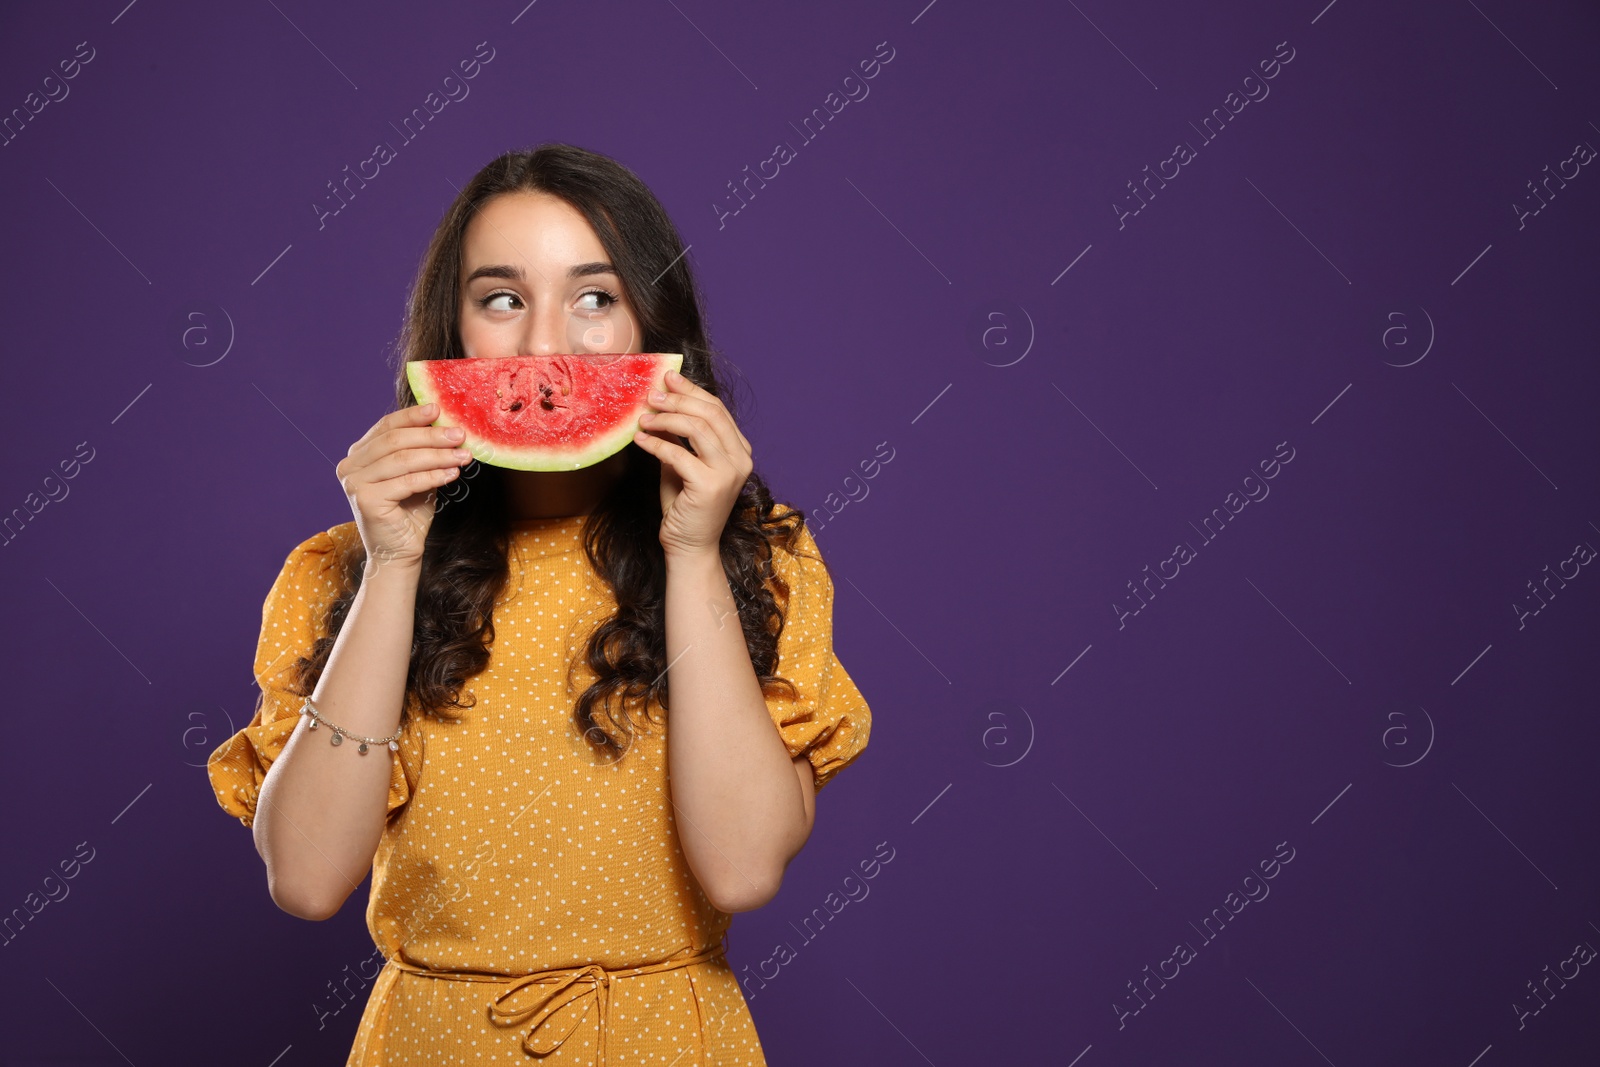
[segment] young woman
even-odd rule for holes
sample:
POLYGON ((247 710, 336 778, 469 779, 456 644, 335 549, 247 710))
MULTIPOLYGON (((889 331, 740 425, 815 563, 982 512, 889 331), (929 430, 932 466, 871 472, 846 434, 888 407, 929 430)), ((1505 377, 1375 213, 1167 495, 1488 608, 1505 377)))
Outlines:
POLYGON ((871 712, 831 648, 832 583, 800 511, 775 505, 722 393, 684 246, 658 201, 632 172, 609 158, 563 144, 498 157, 464 188, 436 230, 412 290, 398 360, 628 352, 682 352, 683 364, 629 446, 605 461, 573 472, 523 472, 468 463, 457 431, 430 426, 438 413, 418 406, 398 365, 395 408, 352 445, 336 469, 355 518, 304 540, 289 555, 266 600, 255 667, 262 694, 252 722, 213 753, 207 768, 220 805, 252 829, 274 902, 297 917, 331 918, 372 868, 367 925, 386 962, 373 982, 348 1065, 483 1063, 600 1064, 609 1056, 678 1067, 765 1063, 740 984, 724 956, 732 913, 765 905, 812 830, 816 792, 867 747, 871 712))

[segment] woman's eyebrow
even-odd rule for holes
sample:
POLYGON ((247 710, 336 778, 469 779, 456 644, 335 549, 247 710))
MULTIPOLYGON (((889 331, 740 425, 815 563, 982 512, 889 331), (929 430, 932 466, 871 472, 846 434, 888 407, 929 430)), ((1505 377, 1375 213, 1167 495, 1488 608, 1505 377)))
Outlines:
POLYGON ((481 277, 497 278, 520 281, 525 281, 525 273, 519 266, 500 264, 489 264, 477 268, 471 272, 465 280, 467 284, 481 277))
MULTIPOLYGON (((520 266, 504 264, 488 264, 474 269, 464 281, 469 284, 480 277, 497 278, 520 281, 526 281, 525 273, 520 266)), ((613 264, 601 261, 595 261, 573 265, 568 272, 568 277, 572 279, 600 274, 617 274, 613 264)))

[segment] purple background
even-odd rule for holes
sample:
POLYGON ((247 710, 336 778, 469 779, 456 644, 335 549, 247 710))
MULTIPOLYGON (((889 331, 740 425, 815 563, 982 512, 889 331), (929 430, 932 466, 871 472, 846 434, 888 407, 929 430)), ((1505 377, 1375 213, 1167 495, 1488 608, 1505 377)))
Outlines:
POLYGON ((0 1064, 342 1064, 361 1003, 316 1022, 327 983, 370 954, 362 891, 325 925, 277 911, 248 832, 216 807, 203 760, 254 708, 251 660, 265 591, 292 545, 351 516, 331 463, 386 407, 389 353, 415 263, 454 191, 499 151, 564 140, 618 157, 653 187, 691 244, 717 342, 750 381, 741 423, 776 494, 812 512, 837 588, 835 648, 875 712, 870 749, 822 798, 816 832, 775 902, 734 922, 731 961, 754 969, 785 941, 797 954, 750 1004, 772 1064, 972 1063, 1593 1064, 1600 980, 1588 966, 1519 1027, 1516 1005, 1583 942, 1600 945, 1594 668, 1600 581, 1586 566, 1535 615, 1529 587, 1600 536, 1596 465, 1595 273, 1600 177, 1587 165, 1534 217, 1529 183, 1600 138, 1594 9, 1493 2, 1229 4, 735 3, 216 5, 113 1, 0 14, 0 113, 9 114, 86 40, 95 57, 0 150, 11 444, 0 477, 0 516, 24 506, 83 441, 94 458, 0 548, 9 704, 0 780, 6 823, 0 913, 11 913, 85 840, 94 857, 0 952, 0 1064), (349 205, 319 228, 313 203, 485 40, 495 57, 349 205), (894 57, 810 144, 791 129, 885 40, 894 57), (810 942, 796 928, 883 841, 895 858, 810 942), (1295 856, 1212 941, 1194 929, 1282 843, 1295 856), (1195 128, 1283 42, 1292 59, 1208 144, 1195 128), (782 140, 797 157, 720 228, 715 205, 782 140), (1181 141, 1196 155, 1136 216, 1128 185, 1181 141), (1139 611, 1129 586, 1183 541, 1196 555, 1139 611), (1129 988, 1186 940, 1195 956, 1141 1008, 1129 988), (1270 488, 1208 542, 1195 527, 1246 485, 1270 488), (1294 456, 1265 484, 1245 478, 1282 443, 1294 456))

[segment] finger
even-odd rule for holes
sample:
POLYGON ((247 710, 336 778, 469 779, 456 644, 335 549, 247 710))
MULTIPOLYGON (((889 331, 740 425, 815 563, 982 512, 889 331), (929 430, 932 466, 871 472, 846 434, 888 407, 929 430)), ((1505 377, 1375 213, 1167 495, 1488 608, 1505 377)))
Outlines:
POLYGON ((682 446, 689 454, 694 455, 692 445, 686 443, 680 435, 660 430, 644 429, 643 432, 652 438, 667 443, 682 446))
POLYGON ((690 395, 705 396, 711 396, 710 392, 679 371, 674 370, 668 372, 665 376, 665 380, 672 389, 680 390, 690 395))
POLYGON ((453 448, 439 448, 422 447, 403 449, 385 455, 376 460, 363 471, 363 478, 372 483, 400 477, 408 473, 443 468, 460 468, 470 461, 470 453, 463 457, 453 448))
POLYGON ((386 454, 406 448, 428 447, 439 448, 459 448, 465 436, 464 431, 456 427, 406 426, 394 428, 379 436, 377 440, 367 447, 372 462, 386 454))
POLYGON ((379 488, 395 502, 402 502, 415 495, 422 494, 448 483, 461 476, 461 467, 452 466, 410 471, 390 480, 380 483, 374 488, 379 488))
POLYGON ((365 445, 385 432, 402 427, 425 426, 438 417, 437 404, 410 405, 387 414, 374 423, 351 447, 347 454, 354 455, 357 448, 365 445))
POLYGON ((683 394, 669 394, 664 402, 655 404, 663 411, 676 411, 702 420, 714 435, 723 452, 731 456, 750 453, 750 444, 733 421, 733 417, 716 397, 701 398, 683 394))
POLYGON ((392 478, 366 483, 356 489, 352 496, 357 508, 367 515, 373 513, 380 504, 401 504, 416 495, 424 493, 450 482, 459 476, 459 468, 451 467, 409 471, 392 478))
POLYGON ((669 431, 689 439, 694 447, 694 452, 713 466, 731 462, 724 445, 716 436, 710 424, 698 416, 675 412, 647 412, 640 420, 641 426, 653 432, 669 431))
POLYGON ((741 454, 750 455, 751 448, 720 399, 694 386, 699 391, 699 395, 681 392, 667 394, 662 401, 650 400, 653 406, 663 411, 676 411, 696 416, 704 420, 714 434, 723 452, 731 457, 741 454))
POLYGON ((636 432, 634 442, 669 467, 687 483, 709 473, 709 469, 703 461, 681 445, 640 429, 636 432))
POLYGON ((697 399, 711 404, 728 414, 729 422, 733 422, 731 414, 727 412, 726 406, 720 397, 696 383, 691 379, 677 372, 670 372, 666 377, 669 395, 681 395, 697 399))
POLYGON ((358 468, 376 463, 386 456, 407 448, 428 447, 447 449, 460 446, 460 438, 451 437, 452 429, 458 434, 462 432, 449 427, 403 426, 388 430, 371 440, 353 447, 345 466, 358 468))

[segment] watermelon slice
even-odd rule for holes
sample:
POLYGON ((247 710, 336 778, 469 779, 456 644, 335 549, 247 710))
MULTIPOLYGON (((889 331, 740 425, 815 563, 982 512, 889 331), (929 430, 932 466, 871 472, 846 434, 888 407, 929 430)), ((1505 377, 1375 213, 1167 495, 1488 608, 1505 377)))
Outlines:
POLYGON ((682 353, 641 353, 492 357, 406 361, 406 374, 418 404, 437 403, 440 413, 433 426, 459 426, 466 432, 462 444, 477 460, 493 466, 530 471, 563 471, 580 469, 602 461, 632 442, 641 415, 652 408, 646 397, 653 388, 666 392, 666 371, 681 369, 682 353))

